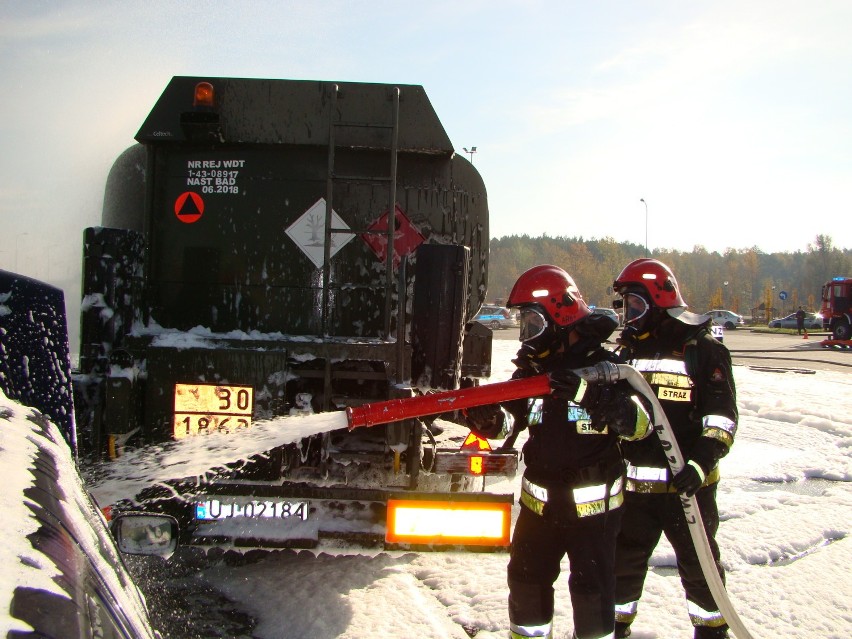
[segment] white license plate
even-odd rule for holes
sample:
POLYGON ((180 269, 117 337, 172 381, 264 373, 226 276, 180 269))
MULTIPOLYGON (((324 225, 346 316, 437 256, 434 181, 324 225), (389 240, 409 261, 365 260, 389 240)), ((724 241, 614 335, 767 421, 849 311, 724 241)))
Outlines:
POLYGON ((304 521, 308 519, 309 506, 308 502, 283 500, 224 501, 217 499, 209 499, 195 503, 195 518, 199 521, 218 521, 235 518, 254 519, 283 519, 296 518, 304 521))
POLYGON ((216 431, 230 432, 250 428, 253 409, 253 387, 205 384, 176 384, 174 394, 174 406, 173 435, 176 440, 192 435, 206 434, 216 431))

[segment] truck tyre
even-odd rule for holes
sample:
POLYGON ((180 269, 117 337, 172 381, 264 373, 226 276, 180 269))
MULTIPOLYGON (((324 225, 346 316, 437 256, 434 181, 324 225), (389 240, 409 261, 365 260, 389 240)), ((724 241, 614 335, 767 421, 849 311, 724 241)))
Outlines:
POLYGON ((852 336, 852 331, 849 323, 846 319, 841 319, 836 322, 834 326, 832 338, 835 340, 849 340, 852 336))

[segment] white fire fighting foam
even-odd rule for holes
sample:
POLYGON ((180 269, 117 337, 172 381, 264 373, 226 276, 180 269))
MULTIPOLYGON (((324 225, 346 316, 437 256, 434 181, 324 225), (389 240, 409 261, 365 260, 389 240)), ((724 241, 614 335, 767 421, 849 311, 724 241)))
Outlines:
POLYGON ((205 475, 225 466, 271 450, 280 446, 297 442, 306 437, 349 427, 346 415, 343 410, 309 415, 287 416, 254 423, 251 428, 235 433, 211 433, 124 452, 118 459, 98 466, 90 480, 90 491, 100 506, 105 507, 123 499, 132 498, 143 489, 172 480, 205 475))

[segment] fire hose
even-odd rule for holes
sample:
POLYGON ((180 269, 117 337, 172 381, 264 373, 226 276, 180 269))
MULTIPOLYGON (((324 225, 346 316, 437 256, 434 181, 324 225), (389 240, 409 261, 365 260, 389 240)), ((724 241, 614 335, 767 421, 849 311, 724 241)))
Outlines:
POLYGON ((346 407, 346 413, 349 430, 408 419, 426 416, 478 406, 550 394, 551 390, 547 375, 538 375, 533 377, 418 396, 370 403, 355 407, 346 407))
MULTIPOLYGON (((550 380, 546 374, 532 377, 408 398, 376 402, 346 409, 349 430, 483 405, 539 396, 549 395, 551 391, 550 380)), ((672 477, 684 469, 685 461, 667 418, 657 398, 641 374, 631 365, 602 362, 593 366, 572 370, 576 374, 589 383, 611 384, 624 379, 652 405, 654 430, 665 453, 672 477)), ((715 563, 695 496, 679 495, 689 530, 705 579, 719 609, 730 628, 739 639, 753 639, 731 603, 715 563)))

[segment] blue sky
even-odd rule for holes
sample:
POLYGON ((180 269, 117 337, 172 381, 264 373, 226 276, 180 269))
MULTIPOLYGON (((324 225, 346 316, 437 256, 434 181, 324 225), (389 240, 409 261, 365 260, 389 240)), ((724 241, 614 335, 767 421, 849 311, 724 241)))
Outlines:
POLYGON ((172 75, 208 75, 423 84, 457 151, 477 146, 473 160, 488 187, 492 237, 521 233, 613 238, 643 244, 647 227, 649 246, 688 250, 699 244, 712 251, 756 246, 765 251, 804 251, 817 234, 829 234, 837 247, 852 248, 852 38, 852 3, 842 0, 799 2, 772 0, 693 2, 661 0, 557 1, 232 2, 53 2, 6 0, 0 5, 0 149, 0 267, 48 280, 74 291, 79 281, 82 229, 99 223, 104 181, 113 159, 127 147, 157 96, 172 75))

